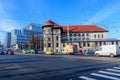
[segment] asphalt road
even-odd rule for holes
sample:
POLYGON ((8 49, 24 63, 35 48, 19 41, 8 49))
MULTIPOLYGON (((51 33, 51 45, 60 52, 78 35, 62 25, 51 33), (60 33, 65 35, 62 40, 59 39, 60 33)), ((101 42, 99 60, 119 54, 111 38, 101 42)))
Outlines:
POLYGON ((0 80, 112 80, 120 80, 120 57, 113 58, 107 57, 99 57, 87 55, 83 56, 85 55, 46 55, 42 54, 24 55, 18 54, 16 55, 0 55, 0 80))

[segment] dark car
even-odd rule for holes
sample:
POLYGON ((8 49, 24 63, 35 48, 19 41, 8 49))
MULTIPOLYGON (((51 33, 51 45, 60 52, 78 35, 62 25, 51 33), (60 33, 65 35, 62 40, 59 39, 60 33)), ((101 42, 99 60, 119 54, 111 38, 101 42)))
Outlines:
POLYGON ((0 51, 0 55, 4 55, 7 54, 7 51, 3 49, 1 50, 0 51))
POLYGON ((5 55, 6 53, 4 51, 0 51, 0 55, 5 55))
POLYGON ((94 54, 96 52, 93 50, 86 50, 86 53, 89 54, 94 54))

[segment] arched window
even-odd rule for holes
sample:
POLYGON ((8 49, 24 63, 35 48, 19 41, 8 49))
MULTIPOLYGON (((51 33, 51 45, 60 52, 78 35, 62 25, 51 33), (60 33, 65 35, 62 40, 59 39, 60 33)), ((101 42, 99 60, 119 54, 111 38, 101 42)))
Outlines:
POLYGON ((59 47, 59 45, 60 44, 56 43, 56 47, 59 47))
POLYGON ((69 35, 72 36, 72 34, 69 35))
POLYGON ((82 35, 78 34, 79 37, 82 35))
POLYGON ((101 38, 103 38, 103 34, 102 33, 101 38))
POLYGON ((86 35, 87 36, 89 36, 88 32, 86 35))
POLYGON ((84 33, 81 35, 84 36, 84 33))
POLYGON ((98 38, 100 38, 100 35, 98 33, 98 38))
POLYGON ((57 35, 56 38, 57 42, 59 39, 59 37, 57 35))
POLYGON ((94 38, 96 38, 96 35, 94 35, 94 38))
POLYGON ((51 32, 50 28, 48 31, 48 34, 52 33, 51 32))
POLYGON ((73 35, 76 36, 76 33, 73 35))

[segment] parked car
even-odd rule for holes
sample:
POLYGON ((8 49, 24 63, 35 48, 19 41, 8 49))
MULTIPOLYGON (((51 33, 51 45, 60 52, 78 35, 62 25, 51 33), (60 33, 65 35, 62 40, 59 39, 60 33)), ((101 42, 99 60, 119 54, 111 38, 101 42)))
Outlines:
POLYGON ((35 53, 35 50, 33 49, 30 49, 26 50, 26 53, 35 53))
POLYGON ((22 53, 26 53, 26 50, 24 49, 23 48, 22 53))
POLYGON ((83 53, 82 50, 78 50, 77 52, 78 54, 82 54, 83 53))
POLYGON ((4 51, 0 51, 0 55, 5 55, 6 53, 4 51))
POLYGON ((56 54, 52 51, 48 51, 44 53, 47 55, 52 55, 56 54))
POLYGON ((100 47, 99 50, 98 50, 95 52, 96 56, 108 56, 112 57, 120 55, 120 49, 118 45, 104 45, 100 47))
POLYGON ((6 51, 8 52, 5 54, 12 55, 14 54, 14 51, 10 49, 6 51))
POLYGON ((62 54, 64 54, 73 55, 75 51, 74 52, 74 48, 73 45, 66 45, 62 51, 61 50, 62 54))
POLYGON ((3 55, 7 54, 7 50, 3 49, 1 50, 0 51, 0 55, 3 55))
POLYGON ((86 53, 89 54, 94 54, 95 52, 95 50, 86 50, 86 53))

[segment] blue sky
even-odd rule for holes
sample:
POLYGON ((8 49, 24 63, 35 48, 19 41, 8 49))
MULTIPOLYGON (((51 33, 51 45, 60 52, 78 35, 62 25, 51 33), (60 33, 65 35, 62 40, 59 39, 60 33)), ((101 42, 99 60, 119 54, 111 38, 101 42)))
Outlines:
POLYGON ((57 23, 61 25, 77 25, 90 24, 94 24, 106 29, 109 30, 109 38, 120 38, 120 28, 119 30, 120 24, 120 0, 0 0, 0 41, 3 41, 5 36, 5 33, 12 30, 13 29, 18 29, 22 28, 31 23, 34 23, 43 24, 49 19, 50 19, 57 23))

